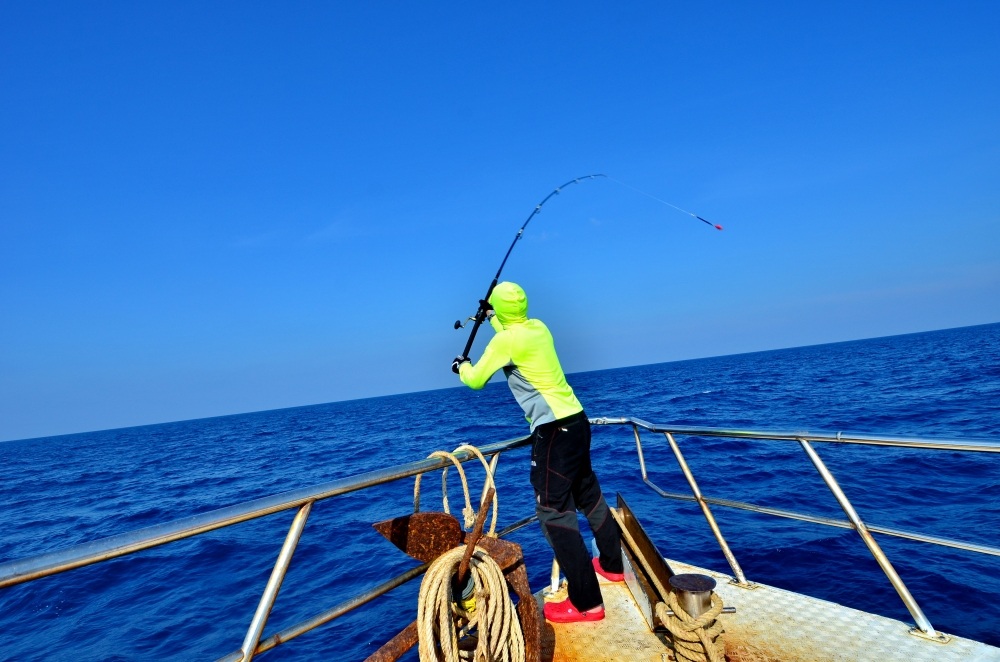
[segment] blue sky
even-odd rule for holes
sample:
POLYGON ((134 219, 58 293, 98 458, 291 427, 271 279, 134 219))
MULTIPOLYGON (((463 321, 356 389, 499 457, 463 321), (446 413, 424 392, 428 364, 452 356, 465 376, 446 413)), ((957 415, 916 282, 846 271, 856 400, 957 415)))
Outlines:
POLYGON ((549 201, 512 254, 503 276, 526 287, 532 311, 554 331, 564 367, 571 372, 1000 322, 1000 6, 993 2, 807 3, 346 3, 6 3, 0 13, 0 441, 276 408, 457 385, 448 365, 467 337, 451 323, 473 312, 521 222, 551 189, 574 177, 598 172, 724 225, 721 233, 613 181, 588 179, 549 201))

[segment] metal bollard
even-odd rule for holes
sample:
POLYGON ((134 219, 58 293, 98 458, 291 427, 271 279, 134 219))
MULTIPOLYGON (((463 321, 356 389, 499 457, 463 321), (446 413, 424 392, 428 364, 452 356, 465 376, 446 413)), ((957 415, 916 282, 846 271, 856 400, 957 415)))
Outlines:
POLYGON ((696 618, 710 610, 712 591, 718 582, 707 575, 697 574, 679 574, 672 576, 669 580, 671 587, 677 595, 680 605, 691 617, 696 618))

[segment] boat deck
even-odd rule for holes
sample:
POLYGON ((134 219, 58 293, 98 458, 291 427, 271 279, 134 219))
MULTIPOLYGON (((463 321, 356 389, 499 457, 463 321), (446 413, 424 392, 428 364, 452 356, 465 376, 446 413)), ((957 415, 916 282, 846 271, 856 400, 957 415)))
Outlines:
MULTIPOLYGON (((662 662, 673 659, 666 638, 650 631, 625 584, 610 583, 599 576, 606 615, 604 621, 574 624, 554 624, 543 620, 541 636, 541 662, 601 662, 615 660, 627 660, 631 662, 662 662)), ((541 614, 544 599, 539 592, 536 596, 541 614)), ((565 597, 564 592, 557 599, 565 597)))
MULTIPOLYGON (((675 572, 707 574, 718 581, 717 591, 726 606, 736 607, 736 613, 720 615, 725 627, 726 657, 729 662, 949 662, 1000 662, 1000 649, 979 642, 952 636, 946 644, 931 641, 909 634, 911 626, 902 622, 761 584, 751 590, 729 584, 730 576, 675 561, 668 561, 675 572)), ((542 634, 542 662, 671 662, 675 660, 667 635, 650 632, 626 585, 609 583, 600 578, 607 617, 601 622, 563 625, 544 623, 542 634)))

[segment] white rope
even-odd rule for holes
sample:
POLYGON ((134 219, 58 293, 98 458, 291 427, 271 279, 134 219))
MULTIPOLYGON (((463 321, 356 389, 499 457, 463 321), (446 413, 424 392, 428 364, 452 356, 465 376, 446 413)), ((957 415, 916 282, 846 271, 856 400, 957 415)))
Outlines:
POLYGON ((495 466, 499 458, 499 453, 496 454, 492 463, 488 462, 485 457, 478 448, 469 444, 462 444, 452 452, 457 453, 461 451, 468 451, 474 454, 480 461, 484 468, 486 475, 480 499, 480 506, 485 500, 490 487, 494 487, 494 492, 492 508, 492 518, 490 527, 487 535, 492 537, 496 536, 495 532, 498 513, 498 494, 496 490, 494 479, 495 466))
POLYGON ((501 569, 483 548, 476 547, 471 558, 469 568, 474 584, 475 605, 474 612, 467 612, 456 606, 452 588, 452 582, 465 551, 465 547, 457 547, 435 560, 428 569, 421 584, 418 601, 419 662, 523 662, 525 655, 523 634, 501 569), (460 646, 460 638, 475 632, 461 643, 476 641, 475 650, 468 650, 469 646, 460 646))
MULTIPOLYGON (((498 511, 498 496, 495 489, 494 476, 495 467, 499 454, 494 457, 493 463, 489 463, 478 449, 471 445, 463 444, 450 453, 443 451, 436 451, 430 454, 427 458, 433 458, 437 457, 449 460, 458 470, 462 485, 465 504, 463 510, 464 524, 465 530, 470 530, 474 524, 476 512, 472 507, 467 478, 461 462, 457 458, 455 454, 461 451, 468 451, 475 455, 481 462, 486 472, 486 477, 480 498, 480 506, 485 500, 489 487, 494 486, 492 521, 487 535, 495 537, 495 533, 498 511)), ((445 466, 442 472, 442 502, 444 512, 450 514, 447 490, 447 474, 450 467, 445 466)), ((420 487, 422 474, 418 474, 415 478, 414 493, 414 512, 420 512, 420 487)))
POLYGON ((723 623, 717 619, 723 608, 723 601, 715 592, 711 596, 711 607, 707 612, 696 618, 685 612, 675 593, 669 593, 666 604, 661 602, 656 605, 656 615, 672 635, 675 655, 678 662, 725 662, 725 645, 721 636, 724 632, 723 623), (668 608, 674 615, 668 615, 668 608))

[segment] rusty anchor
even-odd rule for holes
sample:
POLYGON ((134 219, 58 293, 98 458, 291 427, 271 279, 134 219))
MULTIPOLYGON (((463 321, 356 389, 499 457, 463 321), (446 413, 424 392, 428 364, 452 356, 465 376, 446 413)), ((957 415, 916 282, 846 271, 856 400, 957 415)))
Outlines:
MULTIPOLYGON (((541 648, 541 623, 536 603, 530 589, 521 547, 515 543, 488 536, 483 537, 482 532, 494 491, 491 487, 480 507, 472 532, 465 534, 456 518, 449 514, 438 512, 420 512, 376 523, 372 526, 398 548, 419 561, 430 563, 446 552, 464 544, 466 548, 458 573, 460 582, 464 578, 472 553, 477 545, 487 551, 503 572, 508 586, 518 598, 516 610, 524 638, 526 662, 540 662, 541 648)), ((415 620, 367 658, 365 662, 393 662, 398 659, 418 642, 417 623, 415 620)))

